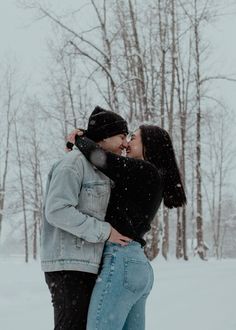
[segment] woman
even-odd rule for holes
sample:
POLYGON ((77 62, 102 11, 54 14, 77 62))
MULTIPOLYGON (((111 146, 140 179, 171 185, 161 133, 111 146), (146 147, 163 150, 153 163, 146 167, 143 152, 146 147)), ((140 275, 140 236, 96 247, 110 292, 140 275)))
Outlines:
POLYGON ((142 125, 131 137, 127 151, 127 157, 118 156, 112 153, 104 151, 101 147, 86 137, 82 137, 83 132, 79 130, 75 140, 75 144, 90 162, 111 179, 113 183, 112 191, 106 214, 106 220, 121 234, 131 238, 133 241, 126 246, 108 242, 105 245, 100 273, 93 291, 90 303, 87 326, 87 330, 106 330, 111 329, 122 330, 145 330, 145 303, 153 284, 153 273, 151 265, 144 253, 143 246, 145 245, 144 234, 150 230, 150 225, 163 199, 166 207, 171 208, 183 206, 186 202, 186 195, 183 187, 172 144, 169 134, 158 126, 142 125))

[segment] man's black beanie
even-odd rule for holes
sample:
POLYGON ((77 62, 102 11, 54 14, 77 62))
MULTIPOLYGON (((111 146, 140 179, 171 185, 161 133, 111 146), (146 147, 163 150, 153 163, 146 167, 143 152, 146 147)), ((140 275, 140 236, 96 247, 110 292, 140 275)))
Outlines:
POLYGON ((106 138, 114 136, 120 134, 128 134, 128 126, 126 121, 119 115, 111 111, 106 110, 98 106, 97 105, 91 114, 88 121, 88 125, 87 129, 85 133, 85 136, 96 142, 98 142, 106 138))

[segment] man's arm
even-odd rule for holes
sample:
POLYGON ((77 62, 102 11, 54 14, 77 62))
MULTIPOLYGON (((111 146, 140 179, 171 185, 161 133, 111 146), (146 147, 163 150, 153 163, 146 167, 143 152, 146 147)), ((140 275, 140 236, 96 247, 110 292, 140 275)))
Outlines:
POLYGON ((48 222, 52 225, 70 233, 91 243, 103 242, 107 240, 111 232, 111 226, 108 222, 101 221, 95 218, 85 214, 76 209, 81 187, 81 175, 72 167, 67 166, 55 170, 52 176, 45 204, 45 215, 48 222))

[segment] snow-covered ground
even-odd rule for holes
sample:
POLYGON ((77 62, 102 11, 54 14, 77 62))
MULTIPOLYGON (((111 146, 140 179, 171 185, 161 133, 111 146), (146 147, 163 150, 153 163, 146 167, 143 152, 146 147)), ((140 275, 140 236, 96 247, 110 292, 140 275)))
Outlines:
MULTIPOLYGON (((212 260, 205 262, 198 260, 187 262, 172 260, 166 262, 159 258, 152 263, 155 273, 155 284, 147 304, 147 313, 146 330, 236 330, 236 260, 228 260, 218 261, 212 260)), ((31 262, 26 266, 21 258, 0 258, 0 330, 49 330, 53 329, 53 317, 49 294, 38 262, 31 262)))

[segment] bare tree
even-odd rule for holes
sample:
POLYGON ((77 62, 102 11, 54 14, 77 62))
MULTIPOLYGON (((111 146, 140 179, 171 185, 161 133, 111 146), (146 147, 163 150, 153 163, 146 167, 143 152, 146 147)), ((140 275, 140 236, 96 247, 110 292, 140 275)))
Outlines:
POLYGON ((26 161, 28 174, 27 177, 27 185, 26 189, 27 199, 27 206, 29 210, 32 209, 32 223, 33 227, 32 234, 32 244, 33 258, 37 260, 38 252, 38 246, 40 233, 40 229, 43 213, 43 207, 42 203, 43 199, 43 193, 42 162, 45 156, 40 143, 39 126, 39 122, 37 114, 38 106, 38 102, 31 101, 27 106, 31 109, 31 115, 28 119, 28 131, 24 139, 25 143, 24 144, 27 150, 26 154, 24 157, 26 161))
POLYGON ((25 262, 28 262, 29 256, 28 236, 27 211, 26 210, 27 207, 26 200, 26 194, 24 181, 23 174, 23 166, 20 148, 20 144, 18 130, 16 120, 14 120, 15 141, 17 155, 18 169, 19 173, 19 177, 21 193, 21 205, 23 214, 24 232, 24 237, 25 257, 25 262))
POLYGON ((203 224, 202 201, 202 186, 201 163, 201 110, 202 112, 201 105, 201 88, 200 83, 201 79, 200 72, 200 68, 201 64, 200 59, 200 53, 199 44, 200 40, 199 33, 199 18, 198 13, 197 2, 198 1, 194 0, 194 33, 195 49, 196 71, 196 77, 195 75, 196 83, 196 102, 197 110, 196 133, 196 162, 197 160, 196 169, 197 191, 197 207, 196 211, 197 213, 196 217, 197 227, 197 233, 198 253, 201 258, 205 260, 205 255, 203 233, 203 224))
POLYGON ((10 141, 10 137, 11 131, 14 115, 15 107, 16 91, 16 87, 14 82, 16 75, 16 70, 12 65, 8 64, 3 73, 1 88, 1 98, 2 102, 1 107, 1 116, 2 114, 1 126, 3 126, 1 130, 2 135, 1 138, 1 147, 0 152, 1 156, 0 171, 0 229, 0 237, 2 230, 2 225, 4 213, 4 208, 6 192, 6 188, 7 176, 9 169, 9 163, 10 141), (1 171, 2 165, 3 167, 1 171))
POLYGON ((235 166, 236 149, 232 149, 233 142, 232 137, 227 133, 231 130, 229 124, 233 123, 233 120, 225 107, 225 105, 217 101, 217 105, 219 109, 214 108, 214 112, 209 112, 206 121, 207 135, 209 139, 209 142, 206 146, 206 158, 207 166, 204 172, 204 182, 205 192, 207 199, 211 222, 212 228, 212 233, 214 249, 214 254, 218 260, 221 254, 223 239, 224 238, 227 225, 223 223, 222 213, 223 203, 228 198, 224 187, 228 187, 227 183, 230 177, 230 173, 235 166), (208 189, 210 185, 211 189, 208 189))
MULTIPOLYGON (((174 69, 176 73, 176 82, 177 102, 179 111, 180 133, 180 169, 182 176, 182 180, 186 190, 186 153, 187 131, 188 127, 187 124, 187 120, 191 114, 189 110, 191 107, 189 97, 191 74, 192 58, 191 54, 192 50, 192 37, 190 33, 186 36, 187 41, 189 38, 188 47, 188 57, 185 64, 183 59, 187 52, 187 50, 184 55, 181 50, 181 47, 179 38, 176 38, 176 46, 175 50, 176 56, 174 69)), ((182 254, 186 261, 187 259, 187 235, 186 222, 187 224, 186 206, 184 205, 181 212, 182 222, 180 219, 179 212, 178 210, 177 225, 176 254, 179 258, 182 254)), ((177 35, 180 35, 179 24, 177 24, 177 35)), ((192 192, 192 199, 194 196, 192 192)))

